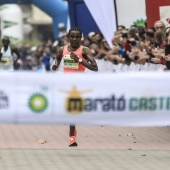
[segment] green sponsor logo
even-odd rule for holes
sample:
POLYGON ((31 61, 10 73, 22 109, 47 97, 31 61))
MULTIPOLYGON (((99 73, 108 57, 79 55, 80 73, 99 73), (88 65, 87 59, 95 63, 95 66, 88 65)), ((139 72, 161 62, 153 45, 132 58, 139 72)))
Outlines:
POLYGON ((15 25, 17 25, 17 23, 15 22, 4 20, 3 23, 3 29, 11 27, 15 25))
POLYGON ((4 5, 0 5, 0 11, 1 11, 8 8, 8 7, 4 5))
POLYGON ((133 23, 134 25, 139 26, 145 26, 146 20, 142 19, 140 20, 138 20, 133 23))
POLYGON ((48 106, 48 102, 47 98, 43 95, 39 93, 35 93, 37 94, 34 94, 29 98, 28 105, 31 110, 36 113, 40 113, 45 111, 46 110, 48 106))
POLYGON ((132 111, 152 111, 161 110, 159 111, 164 110, 170 110, 170 97, 152 97, 148 98, 146 97, 143 97, 139 98, 131 98, 129 101, 129 110, 132 111))

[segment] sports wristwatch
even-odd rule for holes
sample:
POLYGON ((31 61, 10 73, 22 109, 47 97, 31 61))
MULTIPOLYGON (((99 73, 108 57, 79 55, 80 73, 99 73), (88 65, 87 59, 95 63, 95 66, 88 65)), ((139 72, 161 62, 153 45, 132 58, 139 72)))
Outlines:
POLYGON ((81 63, 83 61, 82 58, 79 58, 78 61, 79 62, 81 63))

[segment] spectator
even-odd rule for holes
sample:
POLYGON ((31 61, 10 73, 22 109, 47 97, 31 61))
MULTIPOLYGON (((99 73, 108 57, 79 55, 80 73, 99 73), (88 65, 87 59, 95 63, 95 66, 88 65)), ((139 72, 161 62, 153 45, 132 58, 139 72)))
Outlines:
POLYGON ((3 47, 1 48, 0 55, 0 70, 7 71, 14 71, 14 68, 16 71, 20 65, 21 62, 19 61, 20 55, 17 49, 15 48, 11 48, 10 45, 10 41, 8 37, 4 37, 2 40, 3 47), (16 59, 15 57, 16 55, 16 59))
POLYGON ((161 31, 165 31, 166 27, 164 23, 165 22, 163 22, 159 20, 160 21, 156 21, 154 24, 154 27, 156 31, 160 30, 161 31))
POLYGON ((50 56, 50 51, 49 47, 45 47, 43 55, 42 62, 44 66, 46 71, 50 71, 50 67, 52 63, 53 59, 51 55, 50 56))

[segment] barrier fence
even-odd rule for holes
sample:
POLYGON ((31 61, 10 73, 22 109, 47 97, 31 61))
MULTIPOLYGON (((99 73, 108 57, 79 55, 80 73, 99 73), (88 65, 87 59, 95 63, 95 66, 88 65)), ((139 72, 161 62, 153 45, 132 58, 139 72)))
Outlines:
MULTIPOLYGON (((117 73, 122 72, 139 72, 144 71, 151 72, 149 71, 154 72, 152 71, 160 72, 164 72, 166 68, 166 66, 161 64, 148 63, 142 64, 137 64, 133 62, 130 63, 130 65, 119 63, 120 64, 115 64, 109 61, 102 59, 95 59, 98 66, 98 72, 113 72, 117 73)), ((58 71, 63 72, 63 63, 62 61, 59 67, 58 71)), ((91 72, 91 71, 87 69, 86 72, 91 72)), ((56 61, 53 61, 53 65, 54 63, 56 61)), ((52 64, 51 67, 52 69, 52 64)))
POLYGON ((137 72, 144 71, 164 71, 165 69, 165 65, 159 64, 149 63, 141 64, 137 64, 133 62, 132 61, 130 65, 124 64, 118 63, 120 64, 113 64, 112 62, 104 60, 105 59, 99 59, 101 60, 96 60, 97 63, 99 68, 99 71, 104 72, 104 71, 111 72, 124 72, 133 71, 137 72))

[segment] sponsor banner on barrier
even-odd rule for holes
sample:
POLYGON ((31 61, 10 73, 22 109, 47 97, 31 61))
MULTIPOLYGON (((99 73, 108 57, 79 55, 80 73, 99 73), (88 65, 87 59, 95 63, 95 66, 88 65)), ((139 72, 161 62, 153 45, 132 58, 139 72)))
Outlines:
POLYGON ((16 76, 11 74, 2 73, 0 76, 1 83, 0 84, 0 121, 3 122, 15 121, 16 109, 16 93, 17 87, 16 80, 16 76))
POLYGON ((170 125, 170 92, 169 87, 170 81, 170 77, 169 73, 158 72, 156 73, 147 72, 135 73, 121 73, 113 74, 115 73, 78 74, 48 73, 28 73, 26 72, 22 73, 19 72, 13 73, 0 74, 1 83, 0 96, 0 123, 30 123, 61 124, 65 123, 84 124, 124 126, 165 126, 170 125))

